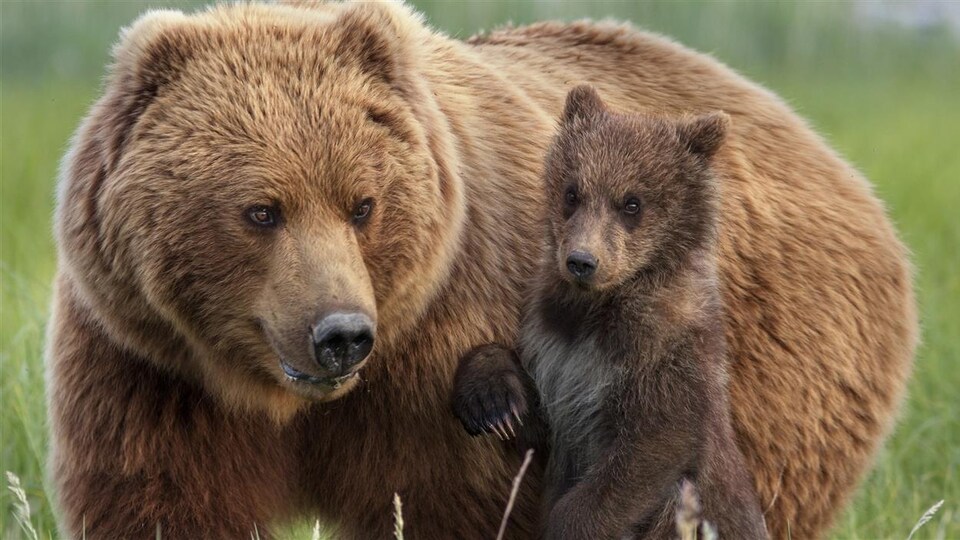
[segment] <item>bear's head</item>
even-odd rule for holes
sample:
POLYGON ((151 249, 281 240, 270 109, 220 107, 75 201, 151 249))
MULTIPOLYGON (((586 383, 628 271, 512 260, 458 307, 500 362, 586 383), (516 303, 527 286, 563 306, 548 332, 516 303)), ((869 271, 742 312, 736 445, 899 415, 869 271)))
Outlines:
POLYGON ((551 241, 556 264, 551 265, 562 279, 580 289, 605 291, 643 273, 668 271, 684 261, 685 256, 713 238, 717 211, 717 187, 709 164, 724 140, 729 120, 723 112, 676 119, 650 115, 617 113, 609 110, 591 86, 578 86, 569 92, 557 136, 549 152, 545 168, 546 182, 551 209, 548 237, 551 241))
POLYGON ((104 92, 79 130, 64 163, 58 200, 57 233, 63 272, 79 299, 109 336, 131 352, 167 370, 195 379, 231 406, 288 417, 305 402, 336 399, 354 387, 359 370, 414 326, 449 269, 459 237, 464 205, 449 128, 419 66, 431 35, 418 17, 400 4, 223 5, 192 16, 170 11, 149 12, 122 34, 104 92))

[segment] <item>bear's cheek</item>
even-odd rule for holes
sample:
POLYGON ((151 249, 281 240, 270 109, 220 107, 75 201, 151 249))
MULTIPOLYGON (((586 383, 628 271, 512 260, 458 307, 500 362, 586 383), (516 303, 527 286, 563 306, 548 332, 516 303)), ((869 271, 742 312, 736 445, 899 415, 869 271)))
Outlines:
POLYGON ((177 234, 169 234, 157 240, 150 250, 152 256, 143 257, 144 287, 169 318, 196 332, 202 340, 211 341, 224 339, 224 329, 236 329, 242 326, 238 321, 248 320, 252 304, 250 292, 259 290, 269 274, 270 248, 228 227, 218 226, 215 218, 207 221, 205 226, 181 227, 177 234))
POLYGON ((411 184, 396 192, 387 194, 378 209, 379 213, 357 236, 358 245, 374 291, 378 310, 384 308, 389 312, 390 306, 414 286, 427 286, 436 265, 447 262, 444 248, 449 232, 449 209, 444 206, 440 195, 436 189, 414 189, 415 185, 411 184))
POLYGON ((658 226, 649 224, 644 224, 631 231, 624 244, 623 251, 623 258, 626 271, 633 275, 646 269, 654 262, 665 240, 662 228, 658 226))

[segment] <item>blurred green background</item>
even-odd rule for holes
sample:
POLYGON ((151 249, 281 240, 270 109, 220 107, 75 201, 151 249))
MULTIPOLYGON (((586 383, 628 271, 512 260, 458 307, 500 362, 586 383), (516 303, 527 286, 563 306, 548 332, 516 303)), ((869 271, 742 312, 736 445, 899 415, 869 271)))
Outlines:
MULTIPOLYGON (((879 0, 844 3, 810 2, 547 2, 475 2, 416 1, 433 25, 459 38, 509 21, 521 23, 544 19, 616 17, 673 37, 692 47, 709 53, 780 94, 873 181, 914 254, 924 334, 908 399, 894 433, 854 501, 832 531, 835 538, 906 538, 921 515, 941 498, 947 502, 913 538, 960 538, 960 242, 960 4, 951 1, 886 3, 879 0)), ((148 7, 197 8, 197 2, 2 1, 0 82, 0 276, 0 469, 19 475, 32 509, 30 519, 42 538, 55 535, 50 488, 43 475, 47 441, 42 352, 55 255, 51 234, 51 216, 58 163, 72 132, 98 92, 111 45, 121 28, 148 7)), ((0 493, 0 538, 20 537, 11 491, 0 493)), ((304 536, 306 529, 289 531, 291 537, 304 536)))

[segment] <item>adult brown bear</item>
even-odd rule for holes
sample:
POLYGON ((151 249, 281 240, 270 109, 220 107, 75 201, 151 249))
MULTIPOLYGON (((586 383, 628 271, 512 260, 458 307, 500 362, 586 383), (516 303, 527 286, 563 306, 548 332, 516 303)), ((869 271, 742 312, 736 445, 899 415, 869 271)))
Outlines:
MULTIPOLYGON (((297 516, 316 515, 338 525, 344 537, 385 537, 392 526, 391 497, 402 496, 408 538, 493 537, 519 461, 509 448, 467 436, 449 410, 448 399, 457 358, 482 342, 513 343, 523 288, 541 248, 541 161, 568 87, 592 82, 615 108, 686 112, 723 109, 734 119, 728 143, 716 160, 722 183, 720 268, 732 365, 731 393, 738 440, 755 479, 772 536, 814 537, 822 533, 855 486, 890 426, 910 370, 917 326, 906 253, 867 182, 833 152, 777 98, 712 60, 659 37, 614 24, 543 24, 497 32, 462 43, 431 31, 402 4, 354 4, 221 6, 189 17, 174 11, 147 14, 123 34, 105 91, 77 133, 61 177, 57 221, 60 261, 48 359, 52 440, 51 473, 58 489, 64 533, 94 538, 154 535, 158 525, 166 537, 238 537, 297 516)), ((515 536, 533 535, 538 478, 529 477, 514 514, 515 536)))

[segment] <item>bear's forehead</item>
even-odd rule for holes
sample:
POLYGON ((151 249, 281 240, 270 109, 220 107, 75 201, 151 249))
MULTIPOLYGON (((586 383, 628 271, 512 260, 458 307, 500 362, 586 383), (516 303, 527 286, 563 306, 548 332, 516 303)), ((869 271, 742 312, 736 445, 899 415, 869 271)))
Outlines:
POLYGON ((274 80, 254 81, 241 88, 231 88, 209 80, 206 86, 195 83, 204 76, 187 73, 176 86, 158 95, 155 105, 146 113, 142 128, 143 135, 174 141, 185 146, 185 150, 195 146, 212 147, 223 153, 236 155, 236 162, 253 158, 242 153, 253 151, 296 157, 311 162, 353 161, 359 152, 375 144, 378 135, 365 122, 365 109, 359 104, 344 100, 338 101, 301 83, 274 80))
POLYGON ((671 177, 686 166, 687 152, 667 124, 647 123, 638 124, 630 119, 615 117, 597 125, 573 141, 571 147, 578 159, 580 168, 586 180, 591 180, 599 190, 606 184, 615 184, 617 180, 628 181, 633 178, 646 177, 671 177))
POLYGON ((330 70, 336 62, 335 51, 343 38, 337 30, 335 9, 331 6, 319 5, 306 9, 280 5, 237 4, 233 5, 220 5, 189 17, 189 22, 176 33, 175 46, 190 60, 186 68, 213 81, 239 87, 266 80, 287 82, 299 79, 307 81, 330 70))
POLYGON ((184 66, 185 75, 193 74, 201 84, 207 82, 231 88, 251 88, 271 83, 278 85, 300 82, 313 86, 323 75, 328 75, 335 63, 332 52, 312 39, 293 36, 286 37, 274 35, 265 27, 239 35, 218 33, 199 33, 187 54, 188 58, 184 66))
POLYGON ((278 4, 236 3, 232 4, 220 3, 192 16, 200 22, 203 27, 220 32, 225 31, 239 37, 245 37, 265 30, 272 35, 282 39, 304 35, 304 30, 311 30, 313 36, 324 35, 324 31, 335 23, 341 6, 333 3, 316 3, 307 8, 278 4))
POLYGON ((307 193, 314 190, 343 192, 343 198, 350 199, 361 189, 360 180, 375 178, 382 156, 381 139, 385 136, 367 122, 362 108, 311 100, 309 94, 290 93, 286 90, 249 88, 241 92, 203 92, 185 78, 182 91, 175 90, 166 95, 160 95, 137 127, 135 140, 128 152, 143 165, 162 170, 181 178, 206 180, 235 189, 243 185, 257 191, 269 191, 276 200, 287 199, 291 193, 307 193))
POLYGON ((199 144, 237 146, 256 143, 268 148, 285 149, 292 152, 330 153, 329 146, 336 146, 336 155, 348 153, 357 146, 369 146, 377 139, 366 122, 369 106, 361 97, 350 91, 355 85, 343 78, 329 81, 329 71, 322 66, 291 67, 282 63, 247 62, 244 58, 216 57, 190 59, 176 80, 158 91, 155 103, 145 115, 152 121, 145 123, 147 129, 165 136, 189 139, 199 144))

